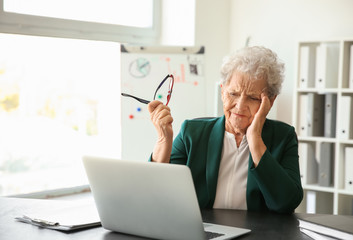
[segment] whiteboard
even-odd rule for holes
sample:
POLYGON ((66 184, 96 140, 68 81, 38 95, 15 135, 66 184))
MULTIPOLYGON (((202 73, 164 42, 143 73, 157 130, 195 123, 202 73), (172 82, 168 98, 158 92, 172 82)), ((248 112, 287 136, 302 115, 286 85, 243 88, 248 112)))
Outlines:
MULTIPOLYGON (((155 90, 159 84, 167 74, 173 74, 175 81, 171 99, 168 105, 171 109, 173 120, 174 137, 178 134, 182 123, 186 119, 190 119, 198 117, 205 117, 206 111, 206 84, 204 76, 204 47, 150 47, 121 45, 121 91, 147 100, 152 100, 155 90)), ((121 97, 121 104, 122 154, 121 152, 122 159, 146 161, 150 156, 157 138, 156 132, 150 118, 147 106, 131 98, 121 97)))

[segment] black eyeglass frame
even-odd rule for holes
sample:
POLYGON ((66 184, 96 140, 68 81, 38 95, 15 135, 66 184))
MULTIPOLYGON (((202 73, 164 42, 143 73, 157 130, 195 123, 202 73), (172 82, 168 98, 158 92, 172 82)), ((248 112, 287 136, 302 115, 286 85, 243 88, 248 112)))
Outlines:
MULTIPOLYGON (((172 74, 168 74, 161 82, 155 91, 153 99, 154 101, 156 97, 156 95, 158 91, 167 80, 167 79, 171 78, 171 80, 169 84, 169 88, 167 97, 167 101, 166 106, 168 105, 171 97, 174 84, 174 77, 172 74)), ((149 104, 151 101, 140 98, 126 93, 121 93, 121 95, 125 97, 129 97, 133 98, 138 101, 144 104, 149 104)))

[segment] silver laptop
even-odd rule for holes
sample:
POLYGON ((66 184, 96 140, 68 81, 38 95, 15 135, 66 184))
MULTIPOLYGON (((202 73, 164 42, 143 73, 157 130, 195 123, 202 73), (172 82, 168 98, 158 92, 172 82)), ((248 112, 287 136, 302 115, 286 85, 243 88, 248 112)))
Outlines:
POLYGON ((166 164, 146 162, 129 161, 89 156, 84 156, 83 161, 85 168, 102 225, 106 229, 118 232, 151 238, 160 239, 217 239, 230 239, 250 232, 249 229, 238 228, 207 223, 203 223, 191 174, 190 170, 187 166, 171 164, 166 164))

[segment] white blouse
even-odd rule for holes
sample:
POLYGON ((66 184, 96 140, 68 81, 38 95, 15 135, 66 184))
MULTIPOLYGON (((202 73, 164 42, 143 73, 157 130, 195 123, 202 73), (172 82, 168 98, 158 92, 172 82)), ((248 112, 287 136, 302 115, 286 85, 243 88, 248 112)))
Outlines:
POLYGON ((225 132, 224 136, 222 153, 219 172, 216 192, 216 196, 213 208, 230 209, 240 209, 247 210, 246 195, 247 177, 248 173, 249 153, 249 149, 245 134, 238 149, 234 135, 228 132, 225 132))

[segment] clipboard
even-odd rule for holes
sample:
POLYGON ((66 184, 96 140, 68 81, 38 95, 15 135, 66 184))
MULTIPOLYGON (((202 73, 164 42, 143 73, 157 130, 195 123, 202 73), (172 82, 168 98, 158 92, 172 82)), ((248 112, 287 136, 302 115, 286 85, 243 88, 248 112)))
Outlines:
POLYGON ((84 229, 94 227, 101 226, 100 219, 93 200, 60 201, 50 200, 53 202, 51 207, 48 211, 48 208, 42 211, 32 211, 24 212, 22 216, 14 217, 17 221, 34 225, 43 228, 56 230, 61 231, 71 231, 84 229))

